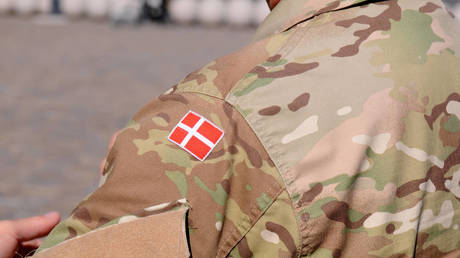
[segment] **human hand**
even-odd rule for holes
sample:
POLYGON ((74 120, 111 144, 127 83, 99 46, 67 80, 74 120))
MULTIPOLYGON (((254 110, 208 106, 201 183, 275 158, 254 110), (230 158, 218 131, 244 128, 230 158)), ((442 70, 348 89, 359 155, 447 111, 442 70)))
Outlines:
POLYGON ((6 220, 0 221, 0 258, 11 258, 18 254, 23 257, 39 247, 42 241, 40 238, 46 236, 60 220, 60 215, 56 212, 51 212, 42 216, 38 216, 17 220, 6 220))

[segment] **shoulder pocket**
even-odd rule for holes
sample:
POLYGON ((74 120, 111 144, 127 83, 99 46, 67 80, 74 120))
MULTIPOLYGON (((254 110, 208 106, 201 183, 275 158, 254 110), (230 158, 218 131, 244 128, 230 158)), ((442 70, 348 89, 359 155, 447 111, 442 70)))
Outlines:
POLYGON ((144 209, 144 213, 151 213, 151 215, 140 217, 133 215, 123 216, 93 231, 83 235, 66 241, 54 247, 42 251, 34 256, 39 258, 56 257, 61 257, 65 258, 76 257, 96 258, 103 257, 186 257, 190 256, 186 232, 186 216, 189 208, 185 200, 175 201, 176 205, 169 203, 144 209), (170 207, 174 207, 171 209, 166 209, 170 207))

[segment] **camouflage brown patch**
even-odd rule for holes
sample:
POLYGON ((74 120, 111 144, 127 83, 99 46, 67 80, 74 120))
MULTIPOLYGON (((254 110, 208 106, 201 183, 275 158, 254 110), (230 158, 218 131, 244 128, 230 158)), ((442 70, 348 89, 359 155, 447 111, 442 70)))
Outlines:
POLYGON ((395 225, 391 223, 387 225, 385 229, 387 234, 392 234, 395 230, 395 225))
POLYGON ((338 1, 331 2, 333 3, 327 4, 329 5, 319 10, 314 14, 315 16, 320 14, 334 10, 338 7, 339 7, 340 3, 340 1, 336 0, 338 1))
POLYGON ((429 245, 428 247, 424 248, 423 247, 428 239, 430 235, 427 233, 422 232, 418 234, 417 239, 417 246, 415 252, 415 256, 413 256, 417 258, 428 257, 443 257, 447 255, 449 253, 445 253, 441 251, 440 251, 438 247, 434 245, 429 245))
POLYGON ((263 62, 269 57, 269 53, 265 49, 265 47, 270 38, 267 38, 231 54, 217 59, 214 64, 210 65, 208 68, 217 72, 217 77, 214 78, 213 82, 223 97, 226 96, 235 84, 246 74, 257 65, 263 62))
POLYGON ((332 256, 333 258, 337 258, 341 257, 342 250, 340 249, 335 249, 332 254, 332 256))
POLYGON ((197 83, 198 84, 202 84, 206 82, 207 81, 206 76, 200 73, 201 70, 197 70, 189 74, 185 77, 181 83, 183 84, 184 83, 195 80, 197 83))
MULTIPOLYGON (((460 131, 454 132, 450 132, 446 130, 443 128, 441 128, 439 132, 439 136, 442 141, 444 147, 445 146, 458 147, 458 145, 460 142, 460 131)), ((450 116, 443 116, 441 119, 441 123, 442 125, 446 124, 453 115, 448 115, 450 116)))
POLYGON ((243 141, 240 141, 239 143, 245 150, 251 163, 254 167, 258 168, 262 167, 262 160, 259 154, 256 150, 256 149, 251 146, 247 143, 243 141))
POLYGON ((106 224, 106 223, 110 222, 110 219, 102 217, 98 219, 97 227, 100 227, 106 224))
POLYGON ((267 62, 275 62, 279 60, 280 60, 281 56, 282 55, 278 54, 273 56, 272 56, 267 59, 267 62))
POLYGON ((433 12, 437 9, 439 8, 440 9, 441 7, 437 5, 430 2, 427 2, 429 3, 425 3, 427 4, 419 8, 419 11, 423 13, 429 13, 433 12))
POLYGON ((301 215, 301 219, 303 222, 307 222, 310 218, 310 217, 309 213, 304 213, 301 215))
POLYGON ((363 15, 350 19, 337 22, 335 24, 342 27, 348 28, 352 25, 356 23, 361 24, 366 24, 370 26, 367 29, 355 31, 353 35, 357 36, 358 40, 353 44, 345 46, 339 49, 339 51, 331 55, 337 57, 347 57, 356 55, 359 51, 360 45, 373 33, 377 31, 386 31, 390 30, 391 26, 391 20, 399 21, 401 18, 401 9, 396 0, 389 1, 385 1, 376 3, 374 4, 381 5, 388 5, 388 8, 379 15, 374 17, 371 17, 363 15))
POLYGON ((170 122, 170 118, 168 114, 162 112, 156 115, 162 118, 167 122, 169 123, 170 122))
POLYGON ((348 210, 349 210, 349 206, 346 202, 336 201, 334 200, 323 205, 321 208, 327 217, 331 220, 343 223, 348 228, 352 229, 356 229, 362 226, 363 222, 372 214, 367 214, 363 216, 359 221, 353 222, 350 220, 348 210))
POLYGON ((158 96, 159 100, 166 102, 164 101, 175 101, 180 102, 184 104, 188 104, 189 103, 187 99, 181 95, 177 94, 168 94, 164 95, 165 94, 158 96))
POLYGON ((430 128, 433 130, 433 125, 435 121, 439 118, 442 113, 447 114, 446 108, 448 103, 451 101, 459 101, 460 103, 460 94, 456 93, 453 93, 449 95, 445 102, 439 104, 433 107, 431 114, 430 116, 426 115, 424 116, 430 128))
POLYGON ((436 191, 449 191, 445 186, 445 180, 444 175, 454 166, 460 164, 460 142, 456 150, 452 152, 444 162, 444 166, 442 169, 436 166, 430 167, 427 173, 425 178, 421 179, 413 180, 406 183, 397 188, 396 196, 400 198, 404 197, 412 193, 419 191, 419 185, 425 182, 427 182, 429 178, 435 186, 436 191))
POLYGON ((322 192, 323 187, 321 183, 317 183, 308 191, 303 194, 301 199, 299 200, 298 205, 300 207, 304 206, 304 205, 309 203, 314 200, 314 198, 322 192))
POLYGON ((225 156, 225 151, 223 148, 217 151, 213 151, 208 155, 207 159, 210 160, 218 158, 223 156, 224 154, 225 156))
POLYGON ((251 146, 246 142, 241 139, 239 135, 238 128, 236 127, 236 123, 233 119, 232 117, 233 109, 231 105, 225 102, 224 102, 223 106, 224 112, 229 120, 235 133, 234 134, 237 143, 239 143, 243 148, 246 152, 249 160, 254 167, 258 168, 262 167, 262 159, 256 149, 251 146))
POLYGON ((303 107, 307 106, 309 101, 310 95, 309 93, 303 93, 297 97, 289 104, 288 105, 289 110, 293 111, 294 112, 298 110, 303 107))
POLYGON ((249 247, 246 237, 243 237, 238 246, 238 250, 241 257, 242 258, 249 258, 253 257, 253 254, 249 247))
POLYGON ((64 239, 67 240, 68 240, 73 238, 77 236, 77 233, 75 229, 71 227, 68 227, 69 236, 64 239))
POLYGON ((266 222, 265 226, 269 231, 274 232, 278 235, 281 240, 285 245, 290 253, 291 253, 294 257, 297 249, 294 240, 288 230, 282 226, 278 224, 271 222, 266 222))
POLYGON ((91 223, 91 217, 87 208, 83 207, 79 207, 75 209, 73 213, 73 217, 76 219, 83 221, 88 224, 91 223))
POLYGON ((281 111, 281 107, 274 105, 262 109, 258 111, 258 114, 262 116, 272 116, 277 114, 281 111))
POLYGON ((238 153, 238 148, 234 145, 232 145, 228 147, 228 152, 233 155, 238 153))
POLYGON ((230 194, 231 186, 230 180, 228 179, 224 179, 221 183, 222 187, 227 194, 230 194))

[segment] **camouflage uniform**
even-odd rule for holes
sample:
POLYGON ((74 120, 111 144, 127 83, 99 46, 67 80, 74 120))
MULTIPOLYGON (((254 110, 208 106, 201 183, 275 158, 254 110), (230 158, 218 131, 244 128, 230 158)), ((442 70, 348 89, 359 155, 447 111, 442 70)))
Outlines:
MULTIPOLYGON (((165 214, 180 214, 172 225, 186 225, 182 238, 187 234, 189 247, 194 257, 425 257, 460 257, 460 26, 440 0, 364 1, 282 0, 257 32, 254 43, 235 53, 218 59, 188 76, 176 86, 141 109, 126 128, 118 134, 105 163, 100 188, 79 204, 70 217, 54 229, 41 248, 47 248, 62 243, 41 253, 72 245, 72 241, 81 241, 85 249, 105 249, 88 240, 93 234, 117 229, 117 225, 128 227, 134 222, 151 218, 161 221, 165 214), (225 136, 203 163, 166 139, 168 134, 189 109, 201 114, 225 131, 225 136)), ((160 252, 155 256, 187 256, 187 250, 179 254, 160 252)), ((183 251, 184 241, 165 243, 183 251)), ((167 235, 165 230, 156 230, 157 234, 167 235)), ((149 247, 141 244, 137 248, 143 250, 149 247)), ((120 238, 133 238, 128 233, 120 238)))

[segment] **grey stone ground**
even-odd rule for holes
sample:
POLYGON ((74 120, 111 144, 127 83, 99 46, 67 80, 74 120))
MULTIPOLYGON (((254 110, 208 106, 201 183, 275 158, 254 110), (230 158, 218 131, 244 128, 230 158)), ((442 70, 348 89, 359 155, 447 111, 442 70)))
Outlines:
POLYGON ((163 26, 150 24, 137 27, 128 26, 115 28, 108 24, 85 21, 50 24, 47 18, 39 22, 34 18, 24 19, 0 16, 0 219, 14 219, 38 214, 58 209, 65 217, 76 204, 96 187, 98 179, 98 167, 106 152, 106 148, 112 133, 126 124, 137 109, 150 100, 176 83, 188 73, 221 55, 229 53, 246 44, 254 33, 253 29, 237 30, 226 28, 206 28, 195 26, 189 27, 170 25, 163 26))

